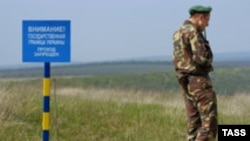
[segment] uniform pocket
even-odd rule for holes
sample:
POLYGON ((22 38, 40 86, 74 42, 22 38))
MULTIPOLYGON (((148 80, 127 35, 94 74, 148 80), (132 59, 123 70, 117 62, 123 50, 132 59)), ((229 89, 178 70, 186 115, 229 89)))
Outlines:
POLYGON ((189 76, 188 79, 189 77, 189 82, 188 89, 190 94, 194 94, 200 91, 203 91, 212 87, 210 78, 208 77, 210 76, 189 76))

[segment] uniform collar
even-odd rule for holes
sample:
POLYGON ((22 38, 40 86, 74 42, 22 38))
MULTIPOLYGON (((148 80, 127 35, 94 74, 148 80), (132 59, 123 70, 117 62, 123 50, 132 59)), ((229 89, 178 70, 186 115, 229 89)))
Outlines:
POLYGON ((197 25, 193 23, 189 20, 186 20, 184 23, 185 26, 187 24, 192 25, 199 33, 199 29, 197 25))

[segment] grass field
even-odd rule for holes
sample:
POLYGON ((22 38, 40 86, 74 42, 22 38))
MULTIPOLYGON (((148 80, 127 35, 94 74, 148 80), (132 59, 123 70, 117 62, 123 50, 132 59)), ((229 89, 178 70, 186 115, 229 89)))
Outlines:
MULTIPOLYGON (((185 133, 186 123, 184 106, 181 95, 178 90, 170 91, 166 89, 159 91, 147 89, 136 89, 132 87, 127 88, 123 87, 116 87, 116 85, 108 85, 108 87, 94 87, 94 85, 84 86, 79 84, 86 84, 79 82, 84 81, 84 77, 78 79, 74 78, 62 78, 56 80, 52 79, 51 90, 51 120, 50 139, 53 141, 181 141, 185 140, 185 133)), ((41 140, 42 130, 42 79, 36 78, 32 79, 22 79, 18 80, 12 79, 0 82, 1 89, 0 90, 0 139, 4 141, 37 141, 41 140)), ((250 115, 249 111, 250 107, 250 96, 247 91, 229 96, 225 95, 218 95, 219 119, 220 124, 250 124, 250 115)))

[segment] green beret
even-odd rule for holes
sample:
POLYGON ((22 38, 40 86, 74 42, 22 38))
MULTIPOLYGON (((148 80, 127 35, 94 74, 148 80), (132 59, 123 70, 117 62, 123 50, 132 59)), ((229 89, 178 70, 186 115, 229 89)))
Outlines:
POLYGON ((210 6, 194 5, 196 6, 192 6, 189 10, 189 14, 191 15, 197 13, 210 13, 212 9, 210 6))

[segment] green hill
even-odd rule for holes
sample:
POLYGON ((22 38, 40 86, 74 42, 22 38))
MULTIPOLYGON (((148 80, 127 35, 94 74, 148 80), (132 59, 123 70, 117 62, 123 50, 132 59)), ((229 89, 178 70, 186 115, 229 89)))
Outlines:
MULTIPOLYGON (((55 66, 51 65, 51 78, 57 79, 59 84, 64 86, 71 85, 75 85, 85 87, 114 88, 138 89, 143 90, 166 91, 174 91, 179 89, 175 76, 175 73, 171 62, 161 62, 159 61, 155 62, 139 61, 141 62, 134 61, 129 62, 106 62, 102 63, 82 64, 75 64, 55 66), (67 80, 61 79, 65 77, 69 78, 67 80)), ((250 74, 249 76, 250 67, 248 66, 248 62, 218 62, 214 64, 215 71, 210 74, 215 89, 218 94, 227 94, 231 95, 235 93, 249 92, 250 86, 247 84, 250 80, 250 74)), ((35 67, 33 68, 28 68, 12 69, 0 70, 0 77, 3 80, 9 79, 26 78, 43 78, 43 67, 35 67)))

